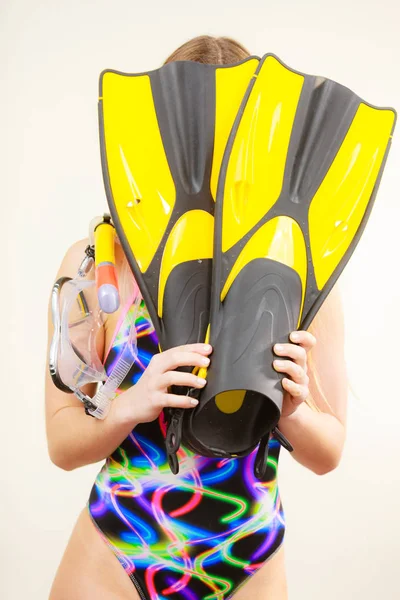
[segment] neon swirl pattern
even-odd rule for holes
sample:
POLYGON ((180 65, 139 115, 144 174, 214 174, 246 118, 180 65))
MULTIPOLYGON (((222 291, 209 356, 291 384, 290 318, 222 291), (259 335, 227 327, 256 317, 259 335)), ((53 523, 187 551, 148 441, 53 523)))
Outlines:
MULTIPOLYGON (((233 459, 208 458, 196 455, 184 447, 179 450, 180 473, 175 477, 170 471, 164 447, 165 424, 161 418, 151 423, 140 424, 107 460, 97 477, 91 492, 88 507, 93 520, 138 590, 140 597, 147 600, 227 600, 281 545, 285 531, 284 518, 276 479, 279 451, 279 445, 275 439, 270 440, 267 477, 263 483, 254 479, 253 467, 256 451, 246 457, 233 459)), ((136 382, 158 349, 157 338, 145 307, 142 302, 135 323, 138 341, 138 358, 120 390, 126 389, 136 382)), ((105 367, 110 371, 128 335, 130 320, 128 315, 115 338, 105 367)))

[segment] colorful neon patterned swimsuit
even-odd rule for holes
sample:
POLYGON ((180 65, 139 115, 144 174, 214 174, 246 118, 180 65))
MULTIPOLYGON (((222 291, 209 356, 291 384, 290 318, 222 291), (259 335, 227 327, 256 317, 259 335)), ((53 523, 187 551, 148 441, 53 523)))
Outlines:
MULTIPOLYGON (((179 452, 180 472, 175 476, 170 472, 164 447, 164 422, 160 419, 151 423, 140 424, 107 460, 97 477, 89 498, 88 509, 95 524, 131 579, 142 600, 225 600, 232 597, 239 587, 272 556, 282 543, 285 527, 276 476, 279 452, 278 441, 270 440, 267 477, 263 483, 254 478, 253 467, 256 451, 246 457, 234 459, 204 458, 182 447, 179 452)), ((121 389, 127 389, 137 381, 158 349, 157 338, 143 302, 135 323, 138 339, 138 358, 121 389)), ((128 317, 115 338, 105 367, 110 370, 128 333, 128 317)))

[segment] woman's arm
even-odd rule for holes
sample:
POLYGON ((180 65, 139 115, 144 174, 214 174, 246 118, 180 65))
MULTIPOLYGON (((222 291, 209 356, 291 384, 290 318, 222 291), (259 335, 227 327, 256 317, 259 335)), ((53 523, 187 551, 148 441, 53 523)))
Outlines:
MULTIPOLYGON (((155 420, 163 408, 170 407, 193 408, 197 401, 187 396, 177 396, 168 392, 168 387, 172 385, 181 385, 199 388, 204 387, 205 381, 193 374, 174 371, 179 366, 206 366, 209 362, 207 356, 211 351, 211 347, 204 344, 195 344, 170 350, 152 358, 148 367, 137 384, 114 399, 109 413, 103 421, 86 415, 82 403, 73 395, 61 391, 54 385, 47 367, 45 388, 46 404, 46 426, 49 454, 52 461, 61 468, 69 470, 105 459, 116 449, 135 427, 138 423, 155 420)), ((81 261, 87 242, 84 240, 74 245, 68 252, 61 265, 57 277, 65 276, 74 277, 81 261)), ((98 342, 100 356, 106 345, 104 333, 98 342)), ((82 389, 90 396, 94 396, 95 385, 89 385, 82 389)), ((53 331, 50 308, 49 310, 49 346, 53 331)))
MULTIPOLYGON (((85 414, 82 403, 74 395, 63 392, 54 385, 47 367, 46 368, 45 388, 46 410, 46 428, 49 454, 52 461, 58 466, 64 469, 69 470, 82 465, 99 461, 110 454, 129 433, 135 423, 125 423, 118 421, 115 417, 113 407, 110 411, 109 417, 103 421, 89 417, 85 414)), ((87 244, 86 239, 74 244, 67 253, 60 267, 56 279, 62 276, 75 277, 87 244)), ((49 304, 48 319, 48 354, 53 332, 53 327, 51 319, 51 308, 49 304)), ((98 349, 100 356, 104 350, 104 330, 98 335, 98 349)), ((95 392, 95 385, 87 385, 83 390, 91 397, 95 392)))
POLYGON ((333 470, 339 463, 344 446, 348 387, 348 383, 344 353, 344 320, 339 292, 336 285, 327 298, 310 328, 310 332, 298 332, 301 337, 300 346, 305 358, 303 364, 301 357, 293 358, 295 364, 289 367, 292 371, 286 371, 297 384, 291 386, 290 381, 282 382, 288 394, 284 402, 291 405, 288 411, 284 411, 279 423, 279 428, 292 444, 294 448, 293 457, 300 463, 316 473, 321 475, 333 470), (310 395, 320 413, 316 411, 303 400, 310 395), (296 407, 296 390, 300 399, 296 407), (308 352, 312 346, 312 353, 308 352))

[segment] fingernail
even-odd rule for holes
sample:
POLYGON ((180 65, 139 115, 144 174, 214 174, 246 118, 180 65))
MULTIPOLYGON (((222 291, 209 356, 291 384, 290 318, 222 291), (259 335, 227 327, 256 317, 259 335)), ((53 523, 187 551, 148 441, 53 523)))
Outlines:
POLYGON ((300 394, 300 391, 296 383, 289 379, 287 379, 287 384, 288 386, 291 390, 291 394, 294 396, 296 396, 300 394))
POLYGON ((208 366, 210 363, 210 359, 207 357, 203 357, 201 361, 201 362, 204 366, 208 366))
POLYGON ((277 367, 282 367, 284 366, 284 362, 280 360, 274 360, 274 365, 277 367))
POLYGON ((205 379, 201 377, 197 377, 197 383, 202 386, 204 386, 206 383, 206 379, 205 379))
POLYGON ((195 399, 191 399, 190 402, 191 405, 196 406, 199 402, 199 401, 195 399))
POLYGON ((275 345, 275 349, 278 353, 279 352, 283 351, 283 346, 281 344, 277 344, 275 345))
POLYGON ((298 341, 300 338, 299 334, 295 332, 293 332, 292 334, 291 332, 290 339, 293 341, 298 341))
POLYGON ((210 351, 212 348, 210 344, 204 344, 204 350, 206 351, 210 351))

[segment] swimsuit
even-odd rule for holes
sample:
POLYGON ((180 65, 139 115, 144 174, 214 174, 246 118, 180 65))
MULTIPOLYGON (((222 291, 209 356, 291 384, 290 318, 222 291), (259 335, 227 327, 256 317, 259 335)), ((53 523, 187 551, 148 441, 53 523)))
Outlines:
MULTIPOLYGON (((195 454, 182 445, 179 451, 180 473, 174 476, 170 471, 164 445, 165 423, 161 415, 157 421, 139 424, 106 461, 94 483, 88 503, 88 510, 98 530, 122 565, 143 600, 226 600, 279 549, 283 541, 285 525, 276 476, 280 446, 274 438, 270 439, 267 474, 263 481, 256 480, 252 471, 257 450, 245 457, 226 459, 205 457, 195 454)), ((138 358, 120 389, 124 390, 136 383, 158 349, 158 341, 143 301, 135 322, 138 346, 138 358)), ((111 370, 128 335, 129 314, 114 339, 105 364, 107 372, 111 370)))

